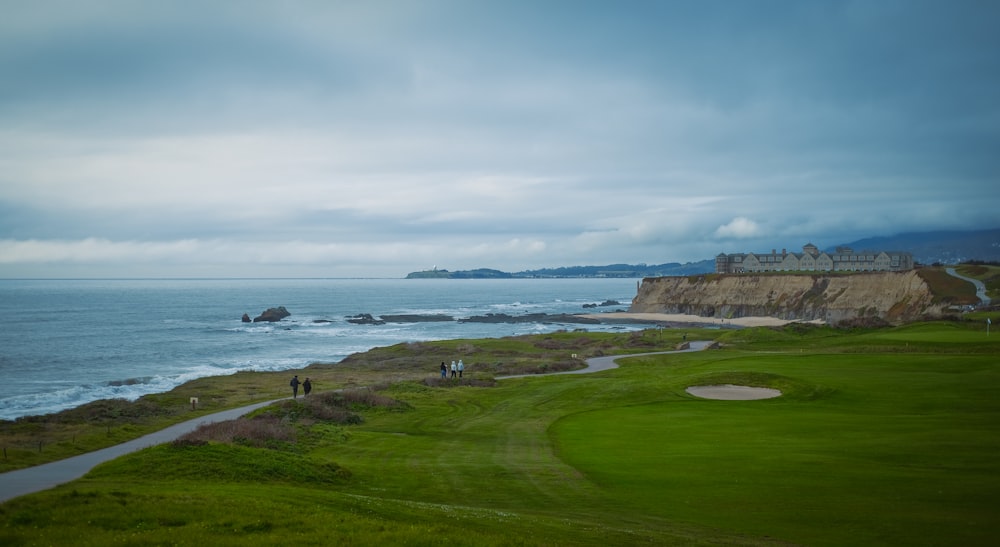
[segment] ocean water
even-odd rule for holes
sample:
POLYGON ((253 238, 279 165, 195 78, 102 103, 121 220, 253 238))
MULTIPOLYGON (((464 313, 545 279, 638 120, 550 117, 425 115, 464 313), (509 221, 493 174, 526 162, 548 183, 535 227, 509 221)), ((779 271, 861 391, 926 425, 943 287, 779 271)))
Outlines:
POLYGON ((336 362, 353 353, 402 342, 465 338, 487 338, 570 329, 602 330, 633 329, 638 326, 525 323, 509 324, 462 323, 457 321, 356 326, 345 319, 356 314, 446 314, 457 319, 486 314, 573 313, 627 308, 638 289, 636 279, 406 280, 402 279, 323 279, 187 280, 0 280, 0 419, 50 413, 104 398, 135 399, 145 394, 167 391, 187 381, 201 377, 231 374, 241 370, 276 371, 300 368, 315 362, 336 362), (253 318, 266 309, 284 305, 292 315, 277 323, 241 323, 244 312, 253 318), (623 305, 586 311, 582 305, 599 303, 615 299, 623 305))

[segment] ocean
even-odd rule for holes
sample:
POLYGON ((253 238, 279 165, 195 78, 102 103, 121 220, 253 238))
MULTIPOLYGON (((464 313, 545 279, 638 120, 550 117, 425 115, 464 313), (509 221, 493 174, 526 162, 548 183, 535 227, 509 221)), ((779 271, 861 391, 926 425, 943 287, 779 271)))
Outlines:
POLYGON ((637 279, 408 280, 404 279, 143 279, 139 280, 0 280, 0 419, 51 413, 101 399, 122 398, 133 400, 145 394, 163 392, 196 378, 231 374, 240 371, 276 371, 301 368, 315 362, 336 363, 351 354, 403 342, 466 338, 488 338, 576 329, 599 331, 641 328, 637 326, 530 323, 497 323, 427 322, 356 325, 345 318, 360 314, 444 314, 458 319, 487 314, 573 313, 627 309, 637 291, 637 279), (242 314, 255 317, 268 308, 284 306, 292 315, 277 323, 242 323, 242 314), (584 304, 598 304, 615 299, 622 305, 586 310, 584 304))

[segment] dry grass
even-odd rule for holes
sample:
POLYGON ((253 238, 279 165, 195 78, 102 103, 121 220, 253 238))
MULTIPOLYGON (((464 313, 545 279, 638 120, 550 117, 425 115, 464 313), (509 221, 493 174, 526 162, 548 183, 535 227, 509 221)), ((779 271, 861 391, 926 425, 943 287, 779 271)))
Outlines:
POLYGON ((944 268, 936 267, 922 268, 917 270, 918 274, 929 285, 934 296, 934 302, 959 305, 975 304, 979 302, 974 286, 968 282, 948 274, 944 268))
POLYGON ((232 444, 238 444, 263 448, 271 446, 276 442, 294 443, 297 437, 295 428, 289 420, 272 416, 261 416, 251 419, 239 419, 212 423, 201 426, 194 431, 179 438, 176 442, 180 444, 196 444, 209 441, 232 444))
POLYGON ((332 391, 291 400, 284 400, 269 406, 250 416, 227 421, 203 425, 194 431, 179 438, 176 442, 182 444, 197 444, 207 442, 238 444, 262 448, 273 448, 296 443, 299 429, 319 423, 328 423, 341 425, 360 424, 363 420, 359 412, 370 409, 405 409, 409 406, 395 399, 379 394, 374 389, 363 389, 332 391))

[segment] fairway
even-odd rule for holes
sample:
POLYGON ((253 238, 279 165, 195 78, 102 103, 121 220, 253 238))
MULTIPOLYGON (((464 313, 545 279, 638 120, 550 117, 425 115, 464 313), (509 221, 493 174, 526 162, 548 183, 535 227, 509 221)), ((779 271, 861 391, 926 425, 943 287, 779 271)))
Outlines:
POLYGON ((726 360, 725 366, 785 375, 827 386, 826 396, 800 399, 794 391, 778 399, 755 401, 714 401, 678 396, 668 401, 573 414, 553 425, 552 436, 563 458, 599 485, 618 504, 639 511, 725 529, 736 529, 810 545, 881 544, 986 544, 994 534, 1000 476, 983 471, 995 468, 1000 442, 997 426, 1000 414, 995 391, 1000 378, 995 357, 883 356, 832 355, 748 357, 726 360))
MULTIPOLYGON (((254 446, 242 441, 159 445, 104 464, 81 479, 48 491, 15 499, 0 506, 0 543, 103 545, 115 543, 245 545, 327 544, 456 545, 991 545, 999 533, 1000 462, 999 344, 977 333, 973 325, 935 323, 888 329, 843 331, 823 327, 698 332, 722 341, 722 349, 619 359, 620 368, 588 374, 515 378, 472 385, 407 381, 386 384, 376 393, 394 406, 353 408, 363 418, 344 426, 309 416, 301 400, 272 411, 297 431, 294 439, 254 446), (781 397, 746 401, 700 399, 684 392, 690 386, 722 384, 780 389, 781 397)), ((567 334, 538 336, 542 345, 582 336, 567 334)), ((487 348, 490 343, 466 341, 465 346, 487 348)), ((487 358, 510 359, 512 354, 496 352, 487 358)))

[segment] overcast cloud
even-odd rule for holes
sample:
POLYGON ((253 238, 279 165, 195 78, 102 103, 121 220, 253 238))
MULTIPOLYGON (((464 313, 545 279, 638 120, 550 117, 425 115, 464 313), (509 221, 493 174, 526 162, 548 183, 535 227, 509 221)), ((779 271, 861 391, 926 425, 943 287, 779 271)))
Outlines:
POLYGON ((828 245, 909 231, 1000 227, 1000 4, 988 1, 513 1, 425 0, 184 2, 0 0, 0 277, 397 276, 434 266, 453 270, 485 267, 511 271, 557 266, 696 261, 731 252, 828 245))

